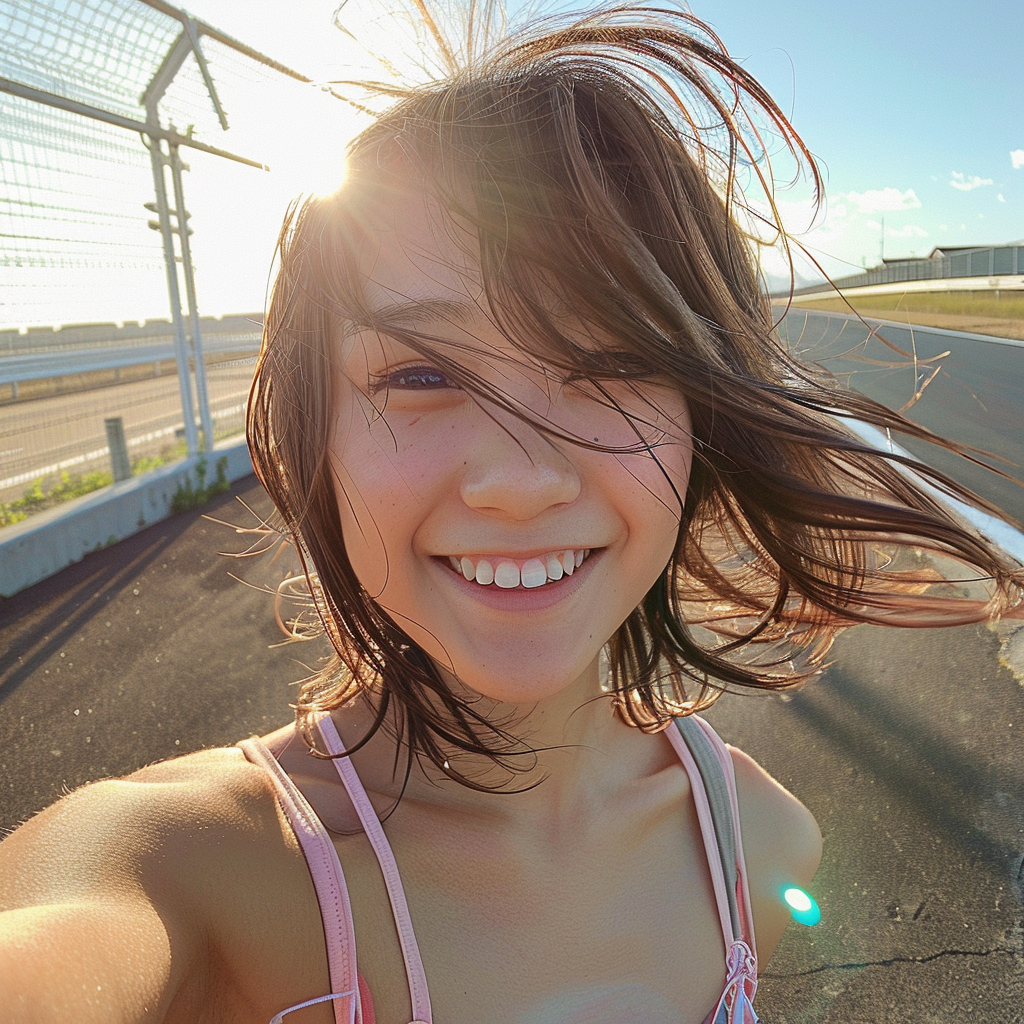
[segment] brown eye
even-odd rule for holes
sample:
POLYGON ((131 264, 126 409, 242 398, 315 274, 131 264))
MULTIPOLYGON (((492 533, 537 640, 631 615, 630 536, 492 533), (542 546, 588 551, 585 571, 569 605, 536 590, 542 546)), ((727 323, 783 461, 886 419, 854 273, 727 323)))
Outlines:
POLYGON ((402 367, 385 374, 373 375, 370 382, 370 393, 375 395, 383 389, 412 390, 458 389, 458 385, 446 374, 442 371, 430 366, 402 367))

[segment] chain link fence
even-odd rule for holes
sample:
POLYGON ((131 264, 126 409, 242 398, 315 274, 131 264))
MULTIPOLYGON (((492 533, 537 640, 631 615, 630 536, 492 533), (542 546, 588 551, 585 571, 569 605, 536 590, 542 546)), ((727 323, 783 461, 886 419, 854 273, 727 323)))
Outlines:
POLYGON ((343 173, 341 146, 354 130, 353 110, 297 72, 159 0, 0 0, 0 526, 110 479, 112 456, 106 420, 121 419, 129 464, 136 473, 176 458, 201 452, 242 429, 244 405, 260 335, 261 315, 276 231, 289 198, 302 187, 279 169, 331 159, 338 183, 343 173))

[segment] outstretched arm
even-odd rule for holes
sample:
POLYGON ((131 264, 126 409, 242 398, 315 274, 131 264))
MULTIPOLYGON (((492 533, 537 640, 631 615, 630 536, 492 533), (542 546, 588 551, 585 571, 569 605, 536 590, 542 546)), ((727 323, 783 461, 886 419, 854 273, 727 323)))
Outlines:
POLYGON ((126 780, 95 784, 69 796, 25 824, 0 845, 0 998, 5 1024, 114 1024, 163 1021, 196 958, 199 937, 189 925, 182 901, 177 899, 173 850, 165 846, 158 807, 152 806, 150 788, 126 780))

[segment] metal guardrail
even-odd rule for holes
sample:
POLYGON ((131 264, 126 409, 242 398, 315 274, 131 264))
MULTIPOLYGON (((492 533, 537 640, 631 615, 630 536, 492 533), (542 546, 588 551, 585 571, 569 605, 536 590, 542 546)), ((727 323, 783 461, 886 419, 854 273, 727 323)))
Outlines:
MULTIPOLYGON (((173 324, 168 320, 154 320, 135 324, 74 324, 55 329, 37 327, 24 331, 0 331, 0 386, 23 382, 173 360, 177 355, 173 324)), ((261 335, 261 316, 256 314, 200 319, 205 354, 250 353, 258 351, 261 335)))
MULTIPOLYGON (((993 277, 1024 274, 1024 246, 983 247, 955 252, 933 258, 893 261, 859 274, 833 279, 832 285, 841 290, 882 284, 970 277, 993 277)), ((824 285, 818 283, 793 290, 795 296, 820 292, 824 285)))
MULTIPOLYGON (((173 335, 169 334, 133 342, 129 345, 103 345, 83 346, 76 351, 61 350, 0 356, 0 385, 9 385, 27 381, 175 360, 177 352, 173 335)), ((259 351, 260 333, 245 334, 206 334, 203 339, 203 355, 259 351)))

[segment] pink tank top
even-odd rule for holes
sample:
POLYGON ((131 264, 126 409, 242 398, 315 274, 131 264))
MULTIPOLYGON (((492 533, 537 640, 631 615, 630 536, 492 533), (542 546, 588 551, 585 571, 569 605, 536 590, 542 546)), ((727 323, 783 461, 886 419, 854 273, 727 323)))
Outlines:
MULTIPOLYGON (((703 1024, 757 1024, 753 1001, 757 983, 756 951, 742 848, 733 764, 725 745, 710 726, 697 716, 688 716, 665 732, 687 771, 713 883, 725 951, 726 977, 721 996, 703 1024)), ((348 893, 334 843, 304 797, 260 739, 252 738, 238 744, 249 760, 267 770, 307 861, 321 910, 332 992, 281 1010, 269 1024, 283 1024, 287 1013, 331 1000, 336 1024, 376 1024, 371 996, 357 969, 355 936, 348 893)), ((349 758, 339 757, 333 761, 377 858, 385 882, 403 956, 414 1018, 409 1024, 433 1024, 426 979, 397 865, 377 815, 349 758)), ((325 715, 317 724, 328 752, 338 755, 345 748, 330 717, 325 715)))

